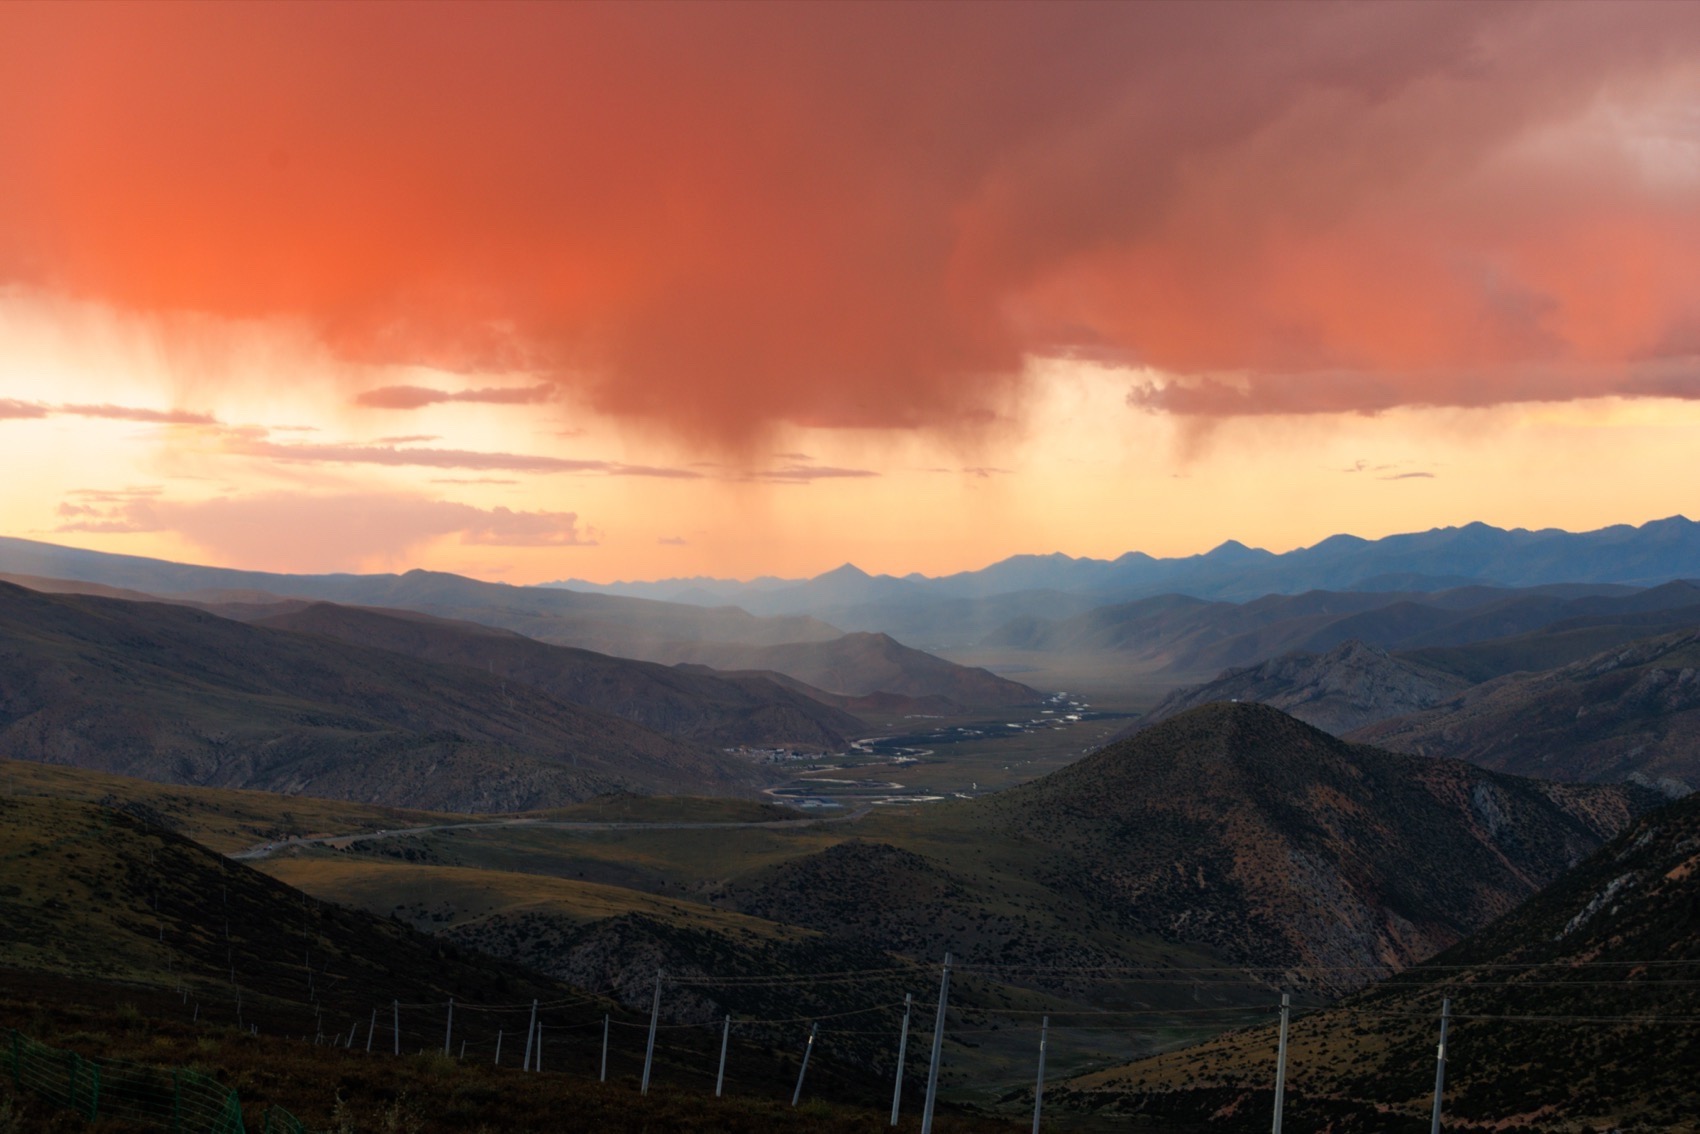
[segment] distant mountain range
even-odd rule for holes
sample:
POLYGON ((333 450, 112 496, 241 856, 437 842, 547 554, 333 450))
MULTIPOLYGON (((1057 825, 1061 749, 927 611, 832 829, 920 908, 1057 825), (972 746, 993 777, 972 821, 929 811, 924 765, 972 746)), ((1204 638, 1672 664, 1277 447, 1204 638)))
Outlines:
POLYGON ((412 611, 442 619, 506 629, 537 641, 615 657, 669 664, 690 663, 722 669, 775 669, 826 694, 823 704, 887 693, 887 708, 903 711, 909 698, 931 698, 933 708, 957 713, 1039 702, 1040 692, 885 640, 845 635, 833 626, 807 616, 757 616, 731 606, 712 608, 642 599, 489 583, 450 574, 414 570, 400 575, 284 575, 213 568, 65 548, 33 541, 0 538, 0 577, 42 591, 92 592, 110 597, 159 600, 192 605, 224 616, 252 621, 288 614, 311 602, 412 611))
POLYGON ((1014 556, 982 569, 937 577, 870 575, 849 564, 809 580, 756 579, 749 582, 696 578, 600 585, 572 579, 553 585, 570 589, 707 605, 734 603, 756 614, 809 613, 847 629, 888 629, 861 623, 855 612, 1037 591, 1089 596, 1093 605, 1169 593, 1234 601, 1314 590, 1357 591, 1436 591, 1471 585, 1526 587, 1555 583, 1615 583, 1642 588, 1700 574, 1700 523, 1676 516, 1635 527, 1621 524, 1586 533, 1498 528, 1479 523, 1370 540, 1339 534, 1310 547, 1277 554, 1229 540, 1206 554, 1160 559, 1136 551, 1108 560, 1054 554, 1014 556))

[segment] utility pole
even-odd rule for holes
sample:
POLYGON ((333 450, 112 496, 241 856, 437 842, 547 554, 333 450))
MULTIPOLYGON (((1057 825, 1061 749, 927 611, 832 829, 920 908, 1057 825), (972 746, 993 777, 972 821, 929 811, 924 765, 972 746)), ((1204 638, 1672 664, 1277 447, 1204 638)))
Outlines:
POLYGON ((663 976, 663 971, 658 967, 652 1005, 652 1013, 649 1030, 640 1093, 646 1095, 649 1088, 658 1023, 663 976))
POLYGON ((818 1022, 812 1024, 802 1061, 797 1082, 792 1101, 792 1107, 795 1108, 799 1103, 807 1068, 818 1030, 818 1022))
POLYGON ((943 963, 937 1012, 922 1119, 921 1134, 931 1134, 942 1055, 942 1044, 947 1010, 951 963, 951 955, 947 951, 943 963))
POLYGON ((444 1048, 443 1053, 446 1058, 451 1052, 452 1028, 454 1005, 454 1000, 452 995, 448 1001, 444 1048))
POLYGON ((898 1124, 901 1097, 906 1061, 906 1050, 912 1007, 912 994, 905 993, 904 1014, 901 1027, 893 1094, 890 1125, 894 1127, 898 1124))
POLYGON ((1431 1123, 1431 1134, 1439 1134, 1441 1127, 1442 1107, 1445 1077, 1446 1049, 1450 1011, 1450 998, 1443 998, 1436 1066, 1436 1072, 1431 1123))
POLYGON ((1032 1134, 1040 1134, 1040 1130, 1044 1084, 1046 1050, 1048 1035, 1048 1016, 1043 1016, 1040 1039, 1034 1109, 1032 1127, 1032 1134))
POLYGON ((367 1053, 371 1051, 375 1030, 376 1008, 373 1008, 370 1020, 366 1048, 367 1053))
POLYGON ((722 1044, 720 1050, 719 1069, 717 1075, 715 1093, 717 1098, 722 1096, 727 1054, 729 1041, 730 1017, 728 1013, 724 1019, 722 1044))
POLYGON ((1284 1093, 1288 1043, 1288 1035, 1290 1008, 1290 994, 1283 992, 1281 999, 1277 1068, 1275 1088, 1272 1134, 1282 1134, 1284 1093))
POLYGON ((531 1011, 522 1065, 522 1071, 529 1070, 531 1063, 531 1058, 533 1039, 536 1027, 538 1007, 538 1001, 534 998, 531 1011))
POLYGON ((495 1048, 495 1052, 493 1065, 500 1066, 500 1059, 503 1036, 503 1029, 499 1028, 495 1048))
POLYGON ((607 1075, 607 1062, 609 1042, 610 1015, 605 1013, 604 1022, 600 1074, 600 1081, 606 1081, 607 1075))

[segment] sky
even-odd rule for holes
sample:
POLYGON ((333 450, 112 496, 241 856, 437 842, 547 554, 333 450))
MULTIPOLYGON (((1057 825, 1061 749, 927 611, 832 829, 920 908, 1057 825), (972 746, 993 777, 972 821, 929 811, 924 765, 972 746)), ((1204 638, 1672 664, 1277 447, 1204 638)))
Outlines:
POLYGON ((1344 531, 1369 537, 1467 522, 1580 530, 1700 510, 1700 5, 1668 3, 756 4, 156 4, 0 5, 0 534, 105 550, 282 571, 438 569, 509 581, 814 574, 850 560, 871 571, 946 573, 1029 552, 1192 554, 1231 538, 1281 552, 1344 531))

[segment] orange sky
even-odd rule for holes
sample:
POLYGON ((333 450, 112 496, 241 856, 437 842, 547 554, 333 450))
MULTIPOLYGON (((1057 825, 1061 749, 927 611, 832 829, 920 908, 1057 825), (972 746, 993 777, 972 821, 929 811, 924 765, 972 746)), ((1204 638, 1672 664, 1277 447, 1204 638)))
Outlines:
POLYGON ((1343 530, 1370 535, 1470 520, 1577 528, 1689 512, 1700 431, 1700 6, 1676 4, 831 5, 170 4, 0 6, 0 532, 115 550, 295 571, 433 566, 508 580, 813 573, 849 559, 878 570, 956 571, 1022 551, 1191 553, 1231 537, 1283 550, 1343 530))

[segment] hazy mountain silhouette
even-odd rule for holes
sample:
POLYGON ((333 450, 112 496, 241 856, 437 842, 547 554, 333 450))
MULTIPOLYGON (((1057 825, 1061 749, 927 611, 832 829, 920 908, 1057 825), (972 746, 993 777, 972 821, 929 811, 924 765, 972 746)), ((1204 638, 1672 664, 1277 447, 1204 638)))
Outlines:
POLYGON ((474 668, 436 663, 313 636, 235 622, 187 607, 76 595, 48 595, 0 583, 0 755, 118 772, 161 781, 243 787, 453 810, 508 810, 551 805, 619 789, 682 793, 737 792, 754 788, 754 769, 709 747, 666 737, 626 720, 582 708, 474 668))
POLYGON ((408 612, 314 603, 303 608, 253 619, 255 625, 320 635, 437 662, 471 667, 506 680, 531 686, 559 700, 631 720, 662 733, 717 745, 792 745, 836 750, 867 730, 858 718, 759 675, 731 675, 637 661, 542 643, 518 634, 473 623, 444 620, 408 612))

